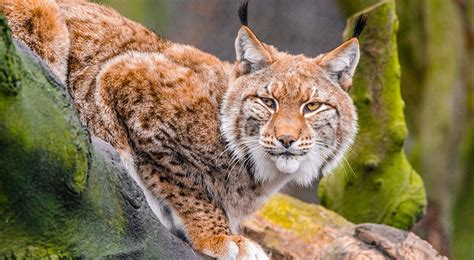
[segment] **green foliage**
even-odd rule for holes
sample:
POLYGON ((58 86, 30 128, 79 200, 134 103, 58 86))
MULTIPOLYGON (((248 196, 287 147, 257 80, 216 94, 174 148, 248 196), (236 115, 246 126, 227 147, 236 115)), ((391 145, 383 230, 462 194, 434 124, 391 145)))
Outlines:
MULTIPOLYGON (((355 223, 367 222, 384 223, 398 228, 409 229, 422 214, 426 205, 425 193, 423 183, 421 179, 412 168, 407 160, 403 151, 403 143, 407 136, 407 131, 403 111, 404 105, 400 91, 400 67, 398 61, 396 34, 398 27, 398 22, 395 12, 395 5, 393 1, 384 1, 362 12, 370 18, 366 29, 360 37, 361 53, 361 60, 354 80, 354 84, 351 93, 358 111, 360 127, 356 142, 348 156, 348 162, 352 168, 348 169, 343 166, 336 170, 333 176, 326 177, 321 182, 319 188, 319 196, 323 205, 335 211, 355 223)), ((346 34, 348 38, 359 13, 349 19, 346 34)))
POLYGON ((94 0, 92 1, 107 5, 111 7, 119 12, 126 17, 145 25, 152 29, 156 30, 159 32, 166 32, 168 17, 167 12, 169 8, 165 1, 155 0, 134 0, 132 5, 129 0, 94 0))
POLYGON ((346 17, 349 17, 355 13, 357 13, 364 9, 369 7, 381 1, 379 0, 338 0, 340 6, 346 17))

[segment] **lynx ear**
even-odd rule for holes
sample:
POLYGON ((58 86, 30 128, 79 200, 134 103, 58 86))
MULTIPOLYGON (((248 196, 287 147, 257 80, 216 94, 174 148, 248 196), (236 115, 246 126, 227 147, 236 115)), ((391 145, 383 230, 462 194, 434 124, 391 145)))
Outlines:
POLYGON ((352 85, 352 79, 360 57, 359 44, 357 38, 352 38, 352 39, 344 43, 332 51, 328 53, 323 55, 322 58, 318 59, 318 64, 326 70, 330 77, 332 79, 336 82, 346 91, 348 91, 352 85))
POLYGON ((235 43, 236 57, 238 64, 238 69, 241 74, 245 74, 256 71, 260 69, 269 65, 272 61, 271 57, 269 53, 264 46, 247 26, 242 26, 237 36, 235 43))

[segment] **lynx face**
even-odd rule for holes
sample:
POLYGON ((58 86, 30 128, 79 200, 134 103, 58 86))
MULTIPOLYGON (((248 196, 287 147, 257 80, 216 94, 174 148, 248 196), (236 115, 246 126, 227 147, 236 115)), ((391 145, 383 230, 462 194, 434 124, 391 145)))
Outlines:
POLYGON ((261 43, 245 25, 240 31, 236 41, 237 62, 235 66, 235 74, 229 85, 221 111, 222 117, 222 133, 237 158, 245 160, 255 166, 255 177, 261 181, 270 180, 281 175, 300 184, 307 185, 317 176, 327 174, 339 161, 352 143, 356 132, 357 120, 354 104, 346 91, 351 85, 352 76, 359 58, 358 42, 354 38, 329 53, 311 59, 301 55, 294 56, 279 52, 275 48, 261 43))

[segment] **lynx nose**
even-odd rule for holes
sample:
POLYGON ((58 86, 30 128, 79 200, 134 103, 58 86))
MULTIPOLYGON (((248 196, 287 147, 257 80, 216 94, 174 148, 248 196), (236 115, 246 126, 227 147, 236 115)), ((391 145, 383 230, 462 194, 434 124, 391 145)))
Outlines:
POLYGON ((280 143, 286 148, 289 148, 296 140, 296 138, 294 136, 290 135, 282 135, 277 138, 280 143))

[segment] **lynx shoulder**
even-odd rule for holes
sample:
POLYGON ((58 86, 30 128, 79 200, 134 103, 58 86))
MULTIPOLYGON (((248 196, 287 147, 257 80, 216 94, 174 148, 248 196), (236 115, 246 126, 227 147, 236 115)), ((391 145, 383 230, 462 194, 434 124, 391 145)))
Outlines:
POLYGON ((228 259, 243 258, 267 259, 266 255, 260 246, 239 234, 239 223, 262 205, 265 200, 289 182, 307 185, 313 180, 330 173, 353 142, 357 127, 357 114, 348 93, 359 58, 358 40, 353 38, 330 52, 313 58, 278 51, 275 47, 260 41, 247 24, 247 1, 240 6, 239 13, 242 24, 235 41, 236 60, 233 64, 222 61, 193 47, 170 42, 140 25, 121 16, 110 8, 79 0, 0 0, 0 10, 7 17, 15 39, 26 44, 42 58, 56 75, 65 83, 83 122, 93 134, 109 142, 120 154, 131 175, 142 188, 153 211, 165 226, 196 249, 209 256, 228 259))

